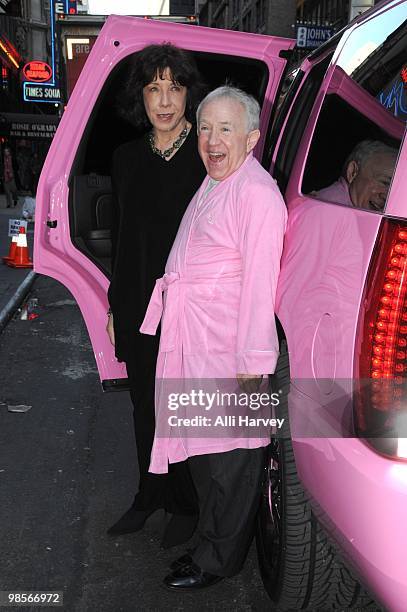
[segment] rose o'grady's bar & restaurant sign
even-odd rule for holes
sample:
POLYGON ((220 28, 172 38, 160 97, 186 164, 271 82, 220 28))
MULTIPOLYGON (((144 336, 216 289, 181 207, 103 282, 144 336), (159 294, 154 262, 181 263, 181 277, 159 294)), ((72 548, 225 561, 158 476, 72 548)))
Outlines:
POLYGON ((52 139, 56 131, 59 121, 59 117, 54 115, 42 115, 10 113, 0 113, 0 137, 6 137, 10 139, 44 140, 48 140, 52 139))

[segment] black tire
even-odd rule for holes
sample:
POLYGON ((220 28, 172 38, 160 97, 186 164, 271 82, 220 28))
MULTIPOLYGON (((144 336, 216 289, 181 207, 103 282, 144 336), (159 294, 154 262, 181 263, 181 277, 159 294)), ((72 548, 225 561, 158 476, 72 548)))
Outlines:
MULTIPOLYGON (((326 612, 330 610, 382 610, 364 590, 343 563, 311 509, 311 505, 298 477, 291 440, 287 427, 280 438, 272 441, 265 473, 265 479, 257 526, 256 541, 259 562, 263 583, 273 604, 273 609, 283 612, 303 610, 326 612)), ((273 392, 279 389, 282 400, 279 407, 279 417, 288 417, 286 401, 289 385, 289 366, 285 340, 282 340, 280 361, 272 381, 273 392)))

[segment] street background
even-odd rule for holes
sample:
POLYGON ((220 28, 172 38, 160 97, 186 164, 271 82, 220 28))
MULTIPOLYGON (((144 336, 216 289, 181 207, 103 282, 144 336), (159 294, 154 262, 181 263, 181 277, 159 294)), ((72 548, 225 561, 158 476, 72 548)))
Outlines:
MULTIPOLYGON (((9 219, 20 219, 22 210, 22 198, 19 198, 19 204, 14 208, 6 208, 6 200, 4 195, 0 193, 0 311, 5 307, 7 303, 13 296, 18 287, 30 271, 26 269, 14 269, 2 264, 1 257, 8 255, 10 240, 8 236, 8 231, 9 219)), ((30 222, 27 228, 27 239, 29 244, 31 257, 32 256, 33 234, 33 228, 34 224, 30 222)))
MULTIPOLYGON (((0 432, 0 537, 2 544, 2 570, 0 578, 0 590, 55 590, 64 592, 64 610, 74 611, 123 612, 138 610, 271 610, 270 603, 261 583, 254 545, 242 573, 202 592, 187 594, 172 593, 161 587, 161 581, 168 572, 168 564, 185 551, 183 547, 167 550, 160 549, 160 539, 165 517, 163 512, 154 513, 142 532, 114 538, 106 536, 106 530, 130 505, 137 486, 137 463, 133 431, 131 403, 126 392, 102 394, 91 345, 79 309, 69 292, 61 285, 48 277, 38 276, 28 297, 38 299, 37 319, 21 320, 18 311, 0 336, 0 409, 2 426, 0 432), (29 407, 26 412, 9 412, 17 406, 29 407)), ((1 300, 7 301, 30 270, 13 270, 0 263, 1 300)), ((5 209, 4 201, 0 195, 0 254, 8 252, 8 217, 18 217, 18 209, 5 209)))
MULTIPOLYGON (((103 394, 87 332, 75 301, 65 288, 50 278, 38 276, 27 298, 38 298, 37 319, 22 321, 18 311, 0 335, 0 460, 2 568, 0 590, 64 590, 64 609, 70 611, 199 610, 264 611, 272 609, 259 576, 254 545, 242 573, 198 594, 169 593, 160 586, 171 561, 184 552, 183 548, 164 551, 159 547, 164 513, 153 515, 142 532, 112 539, 105 532, 130 505, 137 486, 137 463, 133 433, 132 408, 127 393, 103 394)), ((131 12, 137 5, 141 15, 190 24, 298 39, 292 65, 348 23, 355 15, 375 4, 377 0, 295 0, 158 0, 131 2, 102 0, 53 0, 46 2, 15 0, 0 1, 0 181, 3 177, 3 155, 6 144, 11 148, 18 189, 34 194, 40 171, 65 106, 109 12, 131 12), (41 63, 48 72, 48 81, 33 76, 41 63)), ((6 307, 30 271, 10 268, 0 262, 0 313, 6 307)), ((5 209, 5 197, 0 194, 0 256, 9 253, 8 220, 21 216, 22 199, 16 209, 5 209)), ((28 229, 28 240, 32 257, 32 223, 28 229)))

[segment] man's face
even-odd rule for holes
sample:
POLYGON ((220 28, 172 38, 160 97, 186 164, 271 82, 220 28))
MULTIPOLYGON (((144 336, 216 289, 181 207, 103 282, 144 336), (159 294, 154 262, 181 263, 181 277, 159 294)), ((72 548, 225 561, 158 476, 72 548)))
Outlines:
POLYGON ((374 210, 383 211, 394 169, 396 158, 390 153, 374 153, 364 163, 359 166, 356 162, 350 162, 347 171, 347 179, 350 184, 349 189, 351 199, 354 206, 360 208, 366 208, 374 210))
POLYGON ((242 104, 236 100, 224 97, 212 100, 203 105, 200 116, 198 126, 198 143, 199 153, 210 177, 219 181, 225 180, 239 168, 245 160, 248 154, 255 146, 260 135, 259 129, 248 132, 247 127, 246 113, 242 104))

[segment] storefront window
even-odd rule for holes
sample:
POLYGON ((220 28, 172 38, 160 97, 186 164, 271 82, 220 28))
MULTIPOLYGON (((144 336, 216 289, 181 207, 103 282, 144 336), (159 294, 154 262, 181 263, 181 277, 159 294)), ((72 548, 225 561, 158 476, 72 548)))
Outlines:
POLYGON ((31 0, 31 5, 30 3, 31 9, 31 19, 34 21, 42 22, 43 18, 42 14, 41 1, 42 0, 31 0))
POLYGON ((45 33, 40 30, 32 29, 32 48, 33 58, 36 60, 41 60, 46 61, 47 57, 46 58, 45 37, 45 33))

